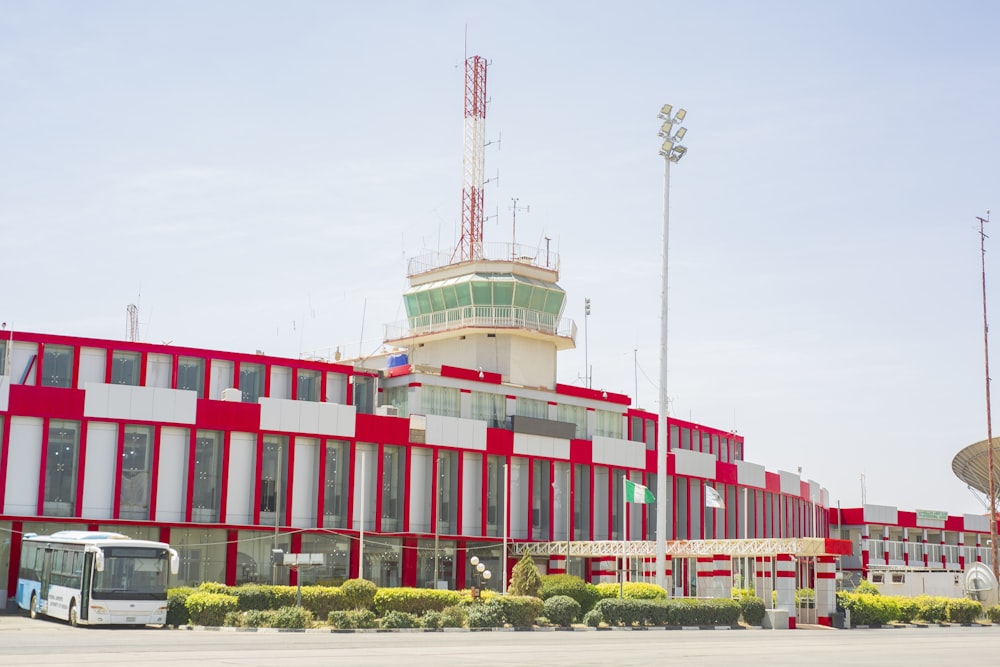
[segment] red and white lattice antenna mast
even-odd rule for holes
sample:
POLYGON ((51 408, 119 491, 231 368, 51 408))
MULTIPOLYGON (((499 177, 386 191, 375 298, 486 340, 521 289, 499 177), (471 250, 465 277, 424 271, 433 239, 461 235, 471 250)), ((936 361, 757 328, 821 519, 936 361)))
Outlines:
POLYGON ((127 340, 131 342, 135 342, 139 341, 139 323, 138 314, 139 310, 137 304, 129 304, 127 307, 127 340))
POLYGON ((487 61, 480 56, 471 56, 465 60, 464 130, 462 214, 462 233, 456 253, 458 261, 469 261, 483 258, 483 250, 485 137, 487 61))

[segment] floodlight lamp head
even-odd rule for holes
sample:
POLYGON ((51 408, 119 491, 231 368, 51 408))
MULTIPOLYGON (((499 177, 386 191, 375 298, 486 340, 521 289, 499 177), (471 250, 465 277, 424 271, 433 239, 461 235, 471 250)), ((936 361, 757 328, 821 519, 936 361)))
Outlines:
POLYGON ((670 120, 666 120, 661 127, 658 133, 658 136, 663 137, 668 137, 671 135, 673 124, 670 120))
POLYGON ((673 137, 677 141, 681 141, 686 134, 687 128, 681 127, 673 137))
POLYGON ((687 149, 683 146, 674 146, 673 152, 672 161, 677 162, 686 154, 687 149))
POLYGON ((660 150, 660 154, 666 156, 670 154, 674 147, 674 142, 668 138, 663 143, 660 150))
POLYGON ((677 113, 674 118, 674 122, 682 122, 686 116, 686 109, 679 109, 677 113))
POLYGON ((672 105, 668 104, 664 104, 661 109, 659 116, 661 118, 669 118, 672 110, 672 105))

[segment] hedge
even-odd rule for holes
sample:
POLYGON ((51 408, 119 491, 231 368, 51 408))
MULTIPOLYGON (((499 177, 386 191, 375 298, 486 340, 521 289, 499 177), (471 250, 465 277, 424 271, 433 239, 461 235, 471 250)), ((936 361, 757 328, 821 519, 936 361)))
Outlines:
POLYGON ((373 602, 375 611, 378 616, 384 616, 390 612, 395 611, 404 612, 416 615, 421 615, 429 611, 441 611, 445 608, 459 604, 464 596, 460 591, 419 588, 381 588, 375 593, 373 602))
POLYGON ((223 626, 227 613, 238 610, 238 600, 236 596, 219 593, 213 593, 200 590, 192 593, 186 599, 185 604, 191 623, 195 625, 210 626, 223 626))

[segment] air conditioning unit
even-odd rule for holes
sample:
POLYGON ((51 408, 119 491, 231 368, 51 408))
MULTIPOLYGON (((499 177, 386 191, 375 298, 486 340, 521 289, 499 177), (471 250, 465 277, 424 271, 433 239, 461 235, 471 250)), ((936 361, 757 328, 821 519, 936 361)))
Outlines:
POLYGON ((395 406, 391 405, 384 405, 382 406, 377 406, 374 412, 378 415, 387 416, 399 416, 399 408, 395 406))

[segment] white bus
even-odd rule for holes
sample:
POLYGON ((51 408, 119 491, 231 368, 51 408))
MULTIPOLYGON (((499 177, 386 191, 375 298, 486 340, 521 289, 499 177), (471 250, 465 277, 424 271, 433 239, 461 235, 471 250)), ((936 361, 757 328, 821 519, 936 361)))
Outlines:
POLYGON ((144 624, 166 624, 168 572, 176 575, 179 565, 178 553, 163 542, 131 539, 116 532, 61 531, 45 536, 28 533, 23 537, 16 595, 17 604, 35 618, 42 614, 68 621, 71 625, 144 624))

